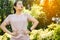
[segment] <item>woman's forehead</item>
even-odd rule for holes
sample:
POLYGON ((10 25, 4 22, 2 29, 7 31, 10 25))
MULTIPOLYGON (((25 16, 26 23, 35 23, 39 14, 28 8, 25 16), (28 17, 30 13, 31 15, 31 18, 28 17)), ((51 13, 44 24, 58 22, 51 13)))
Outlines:
POLYGON ((22 1, 18 1, 17 3, 22 4, 22 1))

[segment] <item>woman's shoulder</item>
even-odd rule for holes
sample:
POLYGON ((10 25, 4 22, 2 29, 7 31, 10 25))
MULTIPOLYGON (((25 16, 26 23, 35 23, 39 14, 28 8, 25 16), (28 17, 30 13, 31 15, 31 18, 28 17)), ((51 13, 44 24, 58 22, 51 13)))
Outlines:
POLYGON ((24 15, 26 15, 27 16, 32 14, 29 13, 24 13, 24 15))
POLYGON ((14 16, 14 14, 9 14, 8 17, 10 17, 14 16))
POLYGON ((15 14, 10 14, 7 16, 13 16, 15 14))

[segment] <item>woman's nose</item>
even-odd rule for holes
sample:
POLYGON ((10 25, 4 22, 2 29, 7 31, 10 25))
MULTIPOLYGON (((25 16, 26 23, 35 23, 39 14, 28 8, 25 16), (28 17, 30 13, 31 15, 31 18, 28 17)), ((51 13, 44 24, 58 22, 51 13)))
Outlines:
POLYGON ((23 8, 23 5, 21 5, 21 8, 23 8))

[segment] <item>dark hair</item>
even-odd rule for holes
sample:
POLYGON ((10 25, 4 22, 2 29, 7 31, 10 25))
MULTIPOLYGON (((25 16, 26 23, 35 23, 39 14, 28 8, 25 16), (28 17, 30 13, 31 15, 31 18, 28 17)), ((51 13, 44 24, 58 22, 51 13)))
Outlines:
MULTIPOLYGON (((16 6, 18 1, 22 1, 20 0, 16 0, 13 6, 15 6, 16 6)), ((13 7, 14 13, 16 13, 16 9, 13 7)))

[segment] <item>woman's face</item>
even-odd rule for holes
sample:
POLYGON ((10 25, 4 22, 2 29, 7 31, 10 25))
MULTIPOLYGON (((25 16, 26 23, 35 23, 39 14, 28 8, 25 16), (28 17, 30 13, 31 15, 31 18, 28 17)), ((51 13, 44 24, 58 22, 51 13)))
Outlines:
POLYGON ((23 6, 22 1, 18 1, 15 7, 16 10, 23 10, 23 6))

